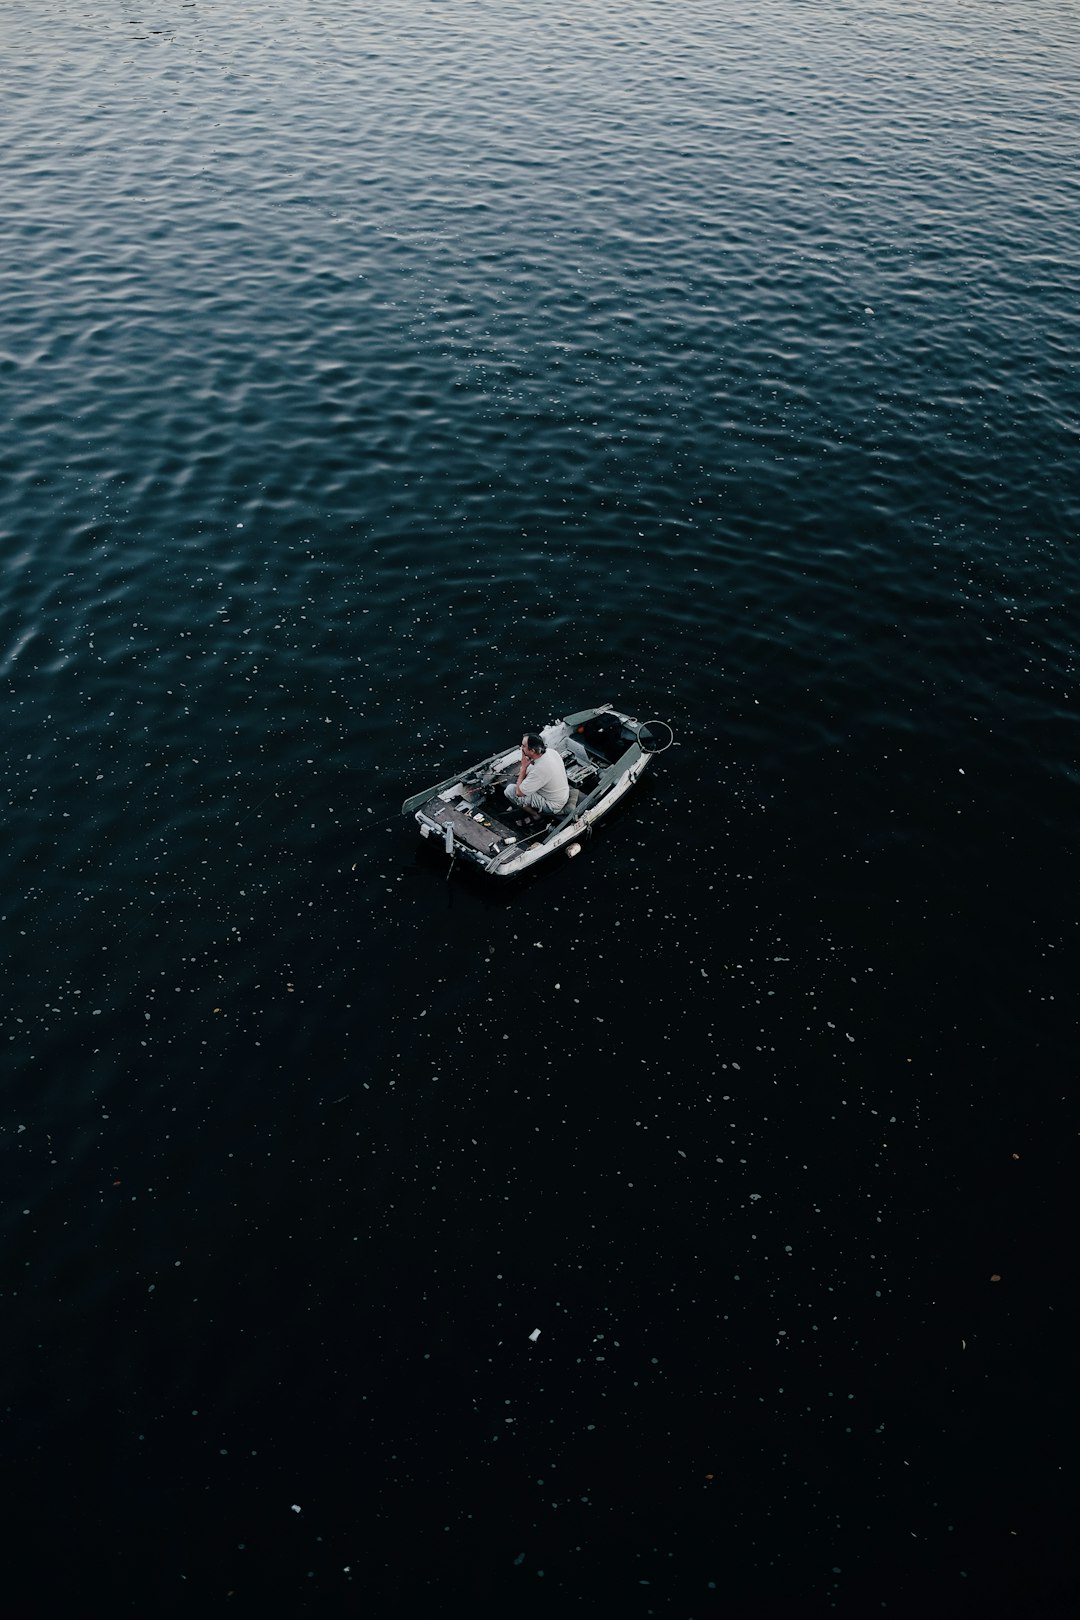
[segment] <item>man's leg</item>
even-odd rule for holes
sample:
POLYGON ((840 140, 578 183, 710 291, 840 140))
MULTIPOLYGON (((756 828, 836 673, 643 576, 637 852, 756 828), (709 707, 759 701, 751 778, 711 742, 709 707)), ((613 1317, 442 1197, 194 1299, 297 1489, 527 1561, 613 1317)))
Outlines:
POLYGON ((515 783, 508 783, 505 789, 505 795, 512 805, 516 808, 530 811, 537 814, 548 813, 549 809, 546 803, 539 795, 531 794, 523 796, 519 794, 515 783))

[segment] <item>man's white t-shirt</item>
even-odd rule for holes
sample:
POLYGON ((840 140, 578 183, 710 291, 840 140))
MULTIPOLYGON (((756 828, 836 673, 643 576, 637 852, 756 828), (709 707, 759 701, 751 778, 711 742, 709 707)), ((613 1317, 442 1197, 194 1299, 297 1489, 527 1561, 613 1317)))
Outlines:
POLYGON ((521 783, 522 795, 536 795, 541 798, 549 810, 556 812, 564 808, 569 798, 569 786, 564 765, 560 755, 553 749, 549 748, 530 765, 521 783))

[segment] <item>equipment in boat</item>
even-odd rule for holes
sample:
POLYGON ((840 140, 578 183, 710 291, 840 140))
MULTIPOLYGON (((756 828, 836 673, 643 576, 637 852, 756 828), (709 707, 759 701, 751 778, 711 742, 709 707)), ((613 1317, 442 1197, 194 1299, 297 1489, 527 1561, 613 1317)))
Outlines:
POLYGON ((450 778, 404 801, 402 814, 414 814, 423 838, 438 837, 448 854, 462 857, 493 876, 506 877, 518 874, 564 847, 568 854, 580 853, 579 837, 619 801, 649 765, 654 755, 665 751, 674 742, 670 725, 660 720, 638 721, 607 704, 566 716, 545 727, 539 734, 547 749, 555 749, 563 760, 571 794, 564 808, 552 814, 539 814, 511 805, 504 792, 507 784, 515 781, 521 760, 519 745, 503 749, 450 778))

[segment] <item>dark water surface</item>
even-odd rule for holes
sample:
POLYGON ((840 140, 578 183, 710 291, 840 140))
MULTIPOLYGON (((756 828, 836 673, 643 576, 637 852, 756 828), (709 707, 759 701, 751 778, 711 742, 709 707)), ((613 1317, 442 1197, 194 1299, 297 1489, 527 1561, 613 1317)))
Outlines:
POLYGON ((581 4, 9 0, 2 13, 0 657, 7 701, 4 865, 3 1314, 8 1614, 121 1614, 1056 1615, 1076 1612, 1070 1250, 1075 1058, 1080 269, 1080 19, 1065 0, 581 4), (403 797, 556 714, 606 700, 671 720, 680 744, 576 860, 504 889, 444 868, 395 813, 403 797))

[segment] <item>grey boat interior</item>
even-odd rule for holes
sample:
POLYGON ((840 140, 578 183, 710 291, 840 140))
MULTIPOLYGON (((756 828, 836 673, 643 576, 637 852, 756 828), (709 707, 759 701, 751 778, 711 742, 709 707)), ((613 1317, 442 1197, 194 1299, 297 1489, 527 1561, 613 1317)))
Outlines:
POLYGON ((517 762, 498 770, 466 775, 451 799, 435 799, 425 807, 426 818, 444 828, 452 828, 454 840, 488 857, 505 846, 543 840, 574 821, 584 801, 592 796, 614 766, 623 764, 630 749, 640 749, 638 732, 613 713, 601 713, 575 726, 559 748, 571 790, 567 805, 555 814, 540 814, 513 806, 506 797, 505 787, 517 778, 517 762))

